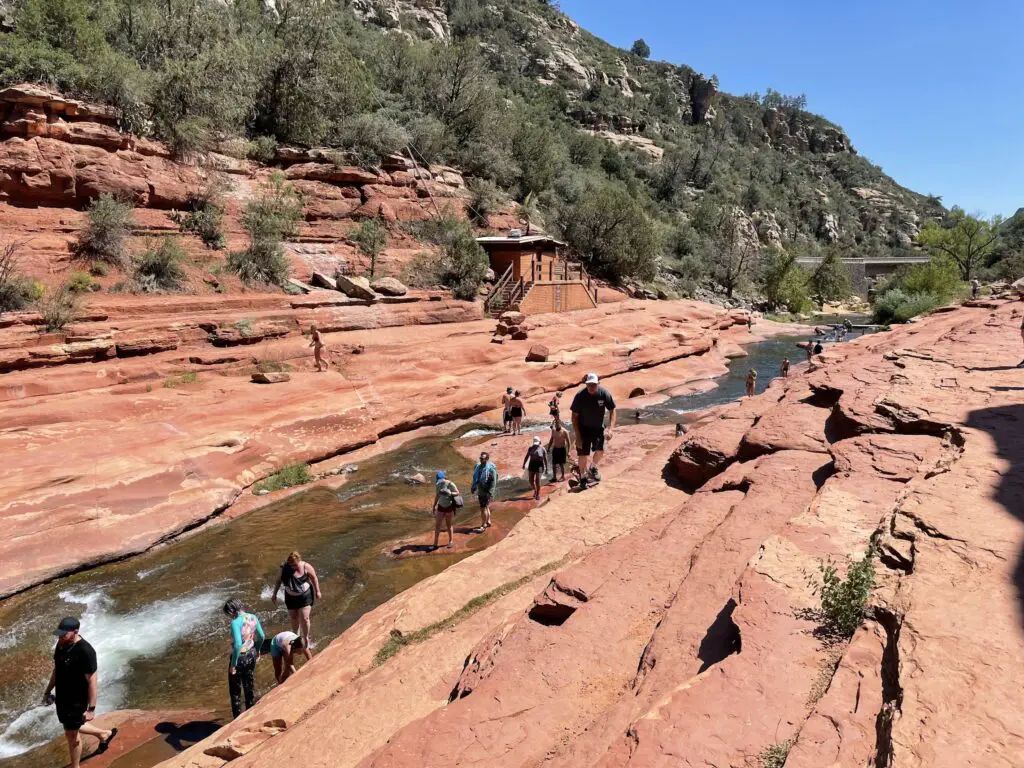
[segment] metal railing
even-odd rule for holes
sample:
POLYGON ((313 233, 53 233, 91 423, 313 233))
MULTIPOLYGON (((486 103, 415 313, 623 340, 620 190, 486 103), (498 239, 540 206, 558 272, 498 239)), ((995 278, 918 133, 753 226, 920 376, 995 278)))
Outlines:
POLYGON ((507 306, 507 302, 503 300, 512 279, 513 268, 510 264, 499 280, 495 284, 484 305, 486 311, 491 312, 498 308, 498 305, 507 306))

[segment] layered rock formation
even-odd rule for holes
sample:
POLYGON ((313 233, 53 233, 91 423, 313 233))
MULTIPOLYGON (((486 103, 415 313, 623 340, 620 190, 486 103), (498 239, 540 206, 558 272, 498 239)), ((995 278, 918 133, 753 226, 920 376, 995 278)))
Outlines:
MULTIPOLYGON (((494 321, 482 320, 480 305, 420 292, 370 303, 323 290, 305 297, 259 294, 237 297, 92 298, 93 321, 77 323, 71 341, 39 336, 33 325, 21 323, 0 330, 0 410, 6 429, 0 436, 13 460, 1 481, 0 516, 15 534, 0 549, 0 594, 8 594, 53 576, 144 549, 227 510, 252 483, 291 462, 323 460, 392 434, 492 410, 510 381, 529 398, 576 385, 590 369, 609 377, 615 395, 631 391, 630 376, 674 382, 683 372, 674 365, 694 359, 690 379, 724 372, 724 357, 714 350, 719 335, 744 319, 694 302, 663 303, 624 302, 588 311, 531 318, 531 340, 489 344, 494 321), (331 372, 314 373, 308 339, 301 334, 314 322, 325 336, 331 372), (251 373, 289 370, 291 380, 271 387, 251 383, 251 373), (548 347, 548 362, 525 365, 523 361, 533 343, 548 347)), ((742 329, 739 339, 756 339, 742 329)))
POLYGON ((362 619, 289 682, 225 729, 167 765, 217 768, 229 753, 241 767, 296 760, 308 765, 612 765, 758 766, 770 757, 789 766, 1015 766, 1024 750, 1018 715, 1024 701, 1018 671, 1024 663, 1024 627, 1021 585, 1024 486, 1020 474, 1019 304, 965 309, 832 349, 805 374, 805 367, 687 435, 676 456, 702 441, 723 456, 711 477, 688 498, 660 476, 669 451, 658 449, 591 491, 554 499, 527 518, 504 541, 410 590, 362 619), (809 583, 829 558, 843 571, 871 552, 877 583, 864 623, 848 640, 822 635, 818 599, 809 583), (436 625, 408 646, 392 648, 387 640, 436 625), (272 735, 259 730, 271 718, 287 727, 272 735), (449 617, 475 597, 475 610, 449 617))

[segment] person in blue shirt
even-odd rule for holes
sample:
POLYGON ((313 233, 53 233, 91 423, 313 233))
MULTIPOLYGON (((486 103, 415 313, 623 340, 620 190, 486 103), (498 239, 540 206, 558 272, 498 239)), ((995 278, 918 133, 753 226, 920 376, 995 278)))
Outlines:
POLYGON ((480 454, 480 460, 474 469, 471 492, 477 495, 481 513, 481 525, 479 529, 481 532, 491 526, 491 516, 490 505, 493 500, 498 480, 498 475, 496 467, 490 460, 489 454, 484 452, 480 454))
POLYGON ((247 612, 244 605, 239 600, 232 598, 223 605, 223 612, 229 617, 232 642, 229 672, 229 688, 233 717, 238 717, 242 711, 242 693, 244 689, 246 709, 250 709, 255 702, 254 681, 255 669, 265 637, 263 629, 258 618, 254 614, 247 612))

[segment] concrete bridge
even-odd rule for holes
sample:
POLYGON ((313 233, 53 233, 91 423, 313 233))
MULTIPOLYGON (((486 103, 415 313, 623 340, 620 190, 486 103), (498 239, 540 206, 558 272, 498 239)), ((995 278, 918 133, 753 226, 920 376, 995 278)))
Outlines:
MULTIPOLYGON (((853 285, 855 290, 862 295, 866 292, 870 281, 880 276, 891 274, 900 267, 906 265, 922 264, 930 261, 930 256, 919 256, 880 258, 844 258, 843 261, 850 267, 853 285)), ((797 258, 797 264, 811 270, 817 267, 821 262, 823 258, 813 257, 797 258)))

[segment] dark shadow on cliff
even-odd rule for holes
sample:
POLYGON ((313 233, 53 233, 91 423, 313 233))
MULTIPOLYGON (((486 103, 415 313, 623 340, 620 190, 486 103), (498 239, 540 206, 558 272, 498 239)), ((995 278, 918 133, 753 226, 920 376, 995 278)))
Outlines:
MULTIPOLYGON (((996 493, 996 500, 1011 514, 1024 524, 1024 404, 976 410, 971 413, 966 423, 969 427, 989 434, 996 444, 997 454, 1009 463, 1009 468, 1004 472, 996 493)), ((1018 555, 1013 577, 1022 614, 1024 614, 1024 549, 1018 555)), ((1005 391, 1012 388, 1006 387, 992 387, 1005 391)))
POLYGON ((191 721, 180 725, 172 722, 161 722, 154 727, 156 731, 164 735, 164 741, 177 752, 181 752, 208 737, 221 728, 223 724, 216 721, 209 720, 207 721, 191 721))

